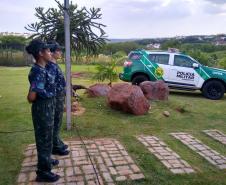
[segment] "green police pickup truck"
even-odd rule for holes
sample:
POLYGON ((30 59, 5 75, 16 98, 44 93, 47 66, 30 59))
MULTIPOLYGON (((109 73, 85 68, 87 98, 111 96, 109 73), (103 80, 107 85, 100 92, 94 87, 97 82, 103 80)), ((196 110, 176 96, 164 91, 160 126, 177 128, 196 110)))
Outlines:
POLYGON ((128 60, 124 64, 124 68, 123 73, 119 73, 119 78, 124 81, 129 82, 133 84, 139 85, 142 81, 149 81, 164 80, 168 84, 169 88, 184 90, 201 90, 202 94, 207 98, 215 100, 221 99, 224 95, 226 88, 226 70, 208 67, 201 64, 190 56, 178 52, 168 51, 154 51, 140 50, 136 50, 129 53, 128 60))

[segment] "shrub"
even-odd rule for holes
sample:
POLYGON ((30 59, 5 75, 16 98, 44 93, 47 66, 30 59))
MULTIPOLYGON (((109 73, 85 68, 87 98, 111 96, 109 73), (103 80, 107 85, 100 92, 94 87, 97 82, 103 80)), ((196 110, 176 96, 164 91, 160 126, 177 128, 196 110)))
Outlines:
POLYGON ((97 81, 102 81, 102 82, 106 80, 109 80, 109 84, 111 85, 113 81, 116 81, 118 77, 118 75, 116 69, 117 60, 113 58, 112 58, 111 62, 107 64, 98 64, 96 68, 97 69, 97 73, 95 74, 94 79, 99 80, 97 81))

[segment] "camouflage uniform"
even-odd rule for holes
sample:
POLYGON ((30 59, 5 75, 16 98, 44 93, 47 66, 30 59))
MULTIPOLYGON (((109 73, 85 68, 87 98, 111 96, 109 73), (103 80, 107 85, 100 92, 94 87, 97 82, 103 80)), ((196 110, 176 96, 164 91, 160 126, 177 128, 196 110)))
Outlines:
POLYGON ((56 99, 55 114, 54 119, 53 138, 53 150, 60 150, 63 148, 64 144, 60 137, 60 130, 62 123, 63 114, 64 110, 65 94, 65 88, 66 84, 65 79, 63 73, 60 68, 56 63, 50 62, 47 65, 46 69, 52 74, 53 74, 57 77, 55 78, 56 90, 56 99))
POLYGON ((30 87, 30 91, 37 93, 37 98, 32 104, 32 118, 35 132, 35 136, 38 158, 38 163, 37 167, 39 172, 42 171, 51 171, 51 163, 52 143, 52 139, 54 119, 55 96, 56 91, 55 88, 55 76, 48 73, 46 69, 36 64, 34 64, 30 71, 29 76, 30 87))

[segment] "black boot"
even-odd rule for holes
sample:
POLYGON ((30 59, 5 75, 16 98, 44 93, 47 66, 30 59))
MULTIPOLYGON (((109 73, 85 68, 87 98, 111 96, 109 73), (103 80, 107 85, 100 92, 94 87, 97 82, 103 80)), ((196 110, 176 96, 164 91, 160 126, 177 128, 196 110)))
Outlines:
POLYGON ((43 171, 38 171, 36 172, 37 174, 36 181, 39 182, 55 182, 59 180, 60 176, 51 172, 43 171))
POLYGON ((62 150, 64 150, 68 149, 68 145, 64 144, 62 147, 62 150))
POLYGON ((64 149, 66 150, 58 149, 53 149, 52 152, 53 155, 57 155, 62 156, 68 155, 70 152, 71 151, 64 149))
POLYGON ((52 166, 55 166, 59 164, 59 160, 53 159, 51 159, 51 162, 52 166))

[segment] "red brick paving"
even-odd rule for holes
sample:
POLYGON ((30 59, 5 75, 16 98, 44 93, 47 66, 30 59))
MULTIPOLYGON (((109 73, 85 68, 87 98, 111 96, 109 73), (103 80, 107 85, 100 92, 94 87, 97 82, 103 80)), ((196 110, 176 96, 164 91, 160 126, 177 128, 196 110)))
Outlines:
MULTIPOLYGON (((102 138, 104 139, 86 140, 84 141, 91 157, 94 166, 93 166, 81 141, 69 141, 68 143, 70 151, 70 155, 61 157, 57 156, 53 156, 53 158, 58 159, 60 163, 57 167, 54 167, 52 171, 60 175, 61 176, 60 180, 55 183, 47 183, 50 184, 64 184, 71 185, 69 184, 84 185, 94 185, 99 184, 96 176, 95 171, 96 170, 101 185, 114 185, 116 181, 129 181, 143 179, 144 177, 139 168, 134 162, 122 145, 118 141, 114 139, 110 139, 102 138)), ((28 185, 45 184, 35 182, 36 174, 35 172, 36 170, 37 159, 36 148, 34 144, 30 144, 25 151, 25 158, 22 164, 22 168, 17 181, 18 185, 28 185)))

